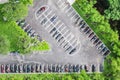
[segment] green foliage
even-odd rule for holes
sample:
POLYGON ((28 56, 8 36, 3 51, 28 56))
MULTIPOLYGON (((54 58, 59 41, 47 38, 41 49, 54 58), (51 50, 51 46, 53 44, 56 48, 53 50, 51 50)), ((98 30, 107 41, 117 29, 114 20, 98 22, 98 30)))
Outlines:
POLYGON ((120 20, 120 0, 108 0, 109 6, 109 8, 105 10, 105 17, 108 19, 116 20, 120 20))
MULTIPOLYGON (((111 54, 107 57, 109 58, 106 58, 104 75, 103 80, 105 79, 110 80, 119 80, 120 78, 120 67, 119 69, 120 65, 119 63, 120 57, 120 42, 118 38, 119 36, 118 37, 118 33, 117 31, 113 31, 110 26, 108 22, 109 21, 105 19, 104 16, 101 15, 96 9, 97 8, 93 8, 94 4, 95 4, 95 0, 89 0, 91 1, 85 0, 76 0, 76 1, 73 5, 73 6, 76 10, 84 19, 96 33, 105 44, 110 48, 111 52, 111 54)), ((119 0, 115 0, 117 1, 119 0)), ((99 76, 98 77, 99 79, 99 76)), ((94 80, 94 77, 93 78, 94 80)))
POLYGON ((22 19, 23 18, 27 15, 28 11, 28 6, 24 5, 26 4, 20 3, 13 3, 9 2, 9 3, 2 4, 2 6, 0 10, 2 18, 6 21, 17 21, 18 19, 22 19))
POLYGON ((0 35, 0 53, 3 54, 7 54, 5 53, 9 52, 10 44, 9 40, 8 40, 6 35, 0 35))

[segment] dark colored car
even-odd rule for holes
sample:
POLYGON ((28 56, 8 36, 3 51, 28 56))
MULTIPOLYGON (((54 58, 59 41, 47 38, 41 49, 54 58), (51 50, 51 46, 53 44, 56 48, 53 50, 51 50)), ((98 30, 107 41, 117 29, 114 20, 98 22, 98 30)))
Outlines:
POLYGON ((19 73, 22 73, 23 71, 23 67, 21 63, 20 65, 19 63, 18 68, 19 73))
POLYGON ((73 65, 73 72, 76 72, 76 67, 77 66, 73 65))
POLYGON ((52 23, 57 17, 57 16, 53 16, 50 20, 52 23))
POLYGON ((30 73, 31 71, 31 65, 29 64, 27 64, 27 73, 30 73))
POLYGON ((89 40, 91 41, 95 41, 97 38, 97 36, 95 35, 89 40))
POLYGON ((52 68, 51 65, 48 65, 48 72, 52 72, 52 68))
POLYGON ((91 31, 90 27, 86 32, 86 34, 89 34, 91 31))
POLYGON ((76 72, 79 72, 80 68, 79 64, 77 64, 76 67, 76 72))
POLYGON ((67 51, 71 49, 72 47, 73 46, 69 46, 66 50, 67 51))
POLYGON ((64 66, 62 65, 60 65, 60 72, 64 72, 64 66))
POLYGON ((111 52, 108 50, 102 55, 106 56, 111 52))
POLYGON ((27 73, 27 64, 23 64, 23 72, 26 73, 27 73))
POLYGON ((89 27, 88 26, 82 31, 84 32, 88 31, 89 27))
POLYGON ((36 72, 40 72, 40 68, 39 64, 36 64, 36 72))
POLYGON ((87 73, 89 70, 89 66, 88 65, 84 65, 84 68, 87 73))
POLYGON ((98 38, 92 43, 95 44, 99 41, 99 38, 98 38))
POLYGON ((44 72, 47 72, 48 67, 46 66, 48 65, 44 65, 44 72))
POLYGON ((59 42, 63 39, 64 39, 63 35, 58 41, 59 42))
POLYGON ((57 31, 53 34, 53 37, 58 34, 60 33, 57 31))
POLYGON ((103 53, 107 51, 108 50, 107 47, 105 47, 101 50, 101 54, 103 51, 103 53))
POLYGON ((73 54, 76 50, 76 48, 72 49, 69 53, 69 54, 73 54))
POLYGON ((18 65, 16 64, 14 64, 14 72, 17 73, 18 73, 18 65))
POLYGON ((14 70, 14 64, 10 64, 10 72, 12 73, 16 72, 14 70))
POLYGON ((47 18, 46 18, 42 20, 41 25, 45 24, 47 22, 47 18))
POLYGON ((70 63, 69 66, 68 70, 69 72, 73 72, 73 67, 70 63))
POLYGON ((97 46, 101 44, 103 42, 99 41, 98 42, 96 45, 97 46))
POLYGON ((95 65, 92 65, 92 72, 95 72, 96 70, 96 69, 95 65))
POLYGON ((83 23, 80 28, 80 30, 86 27, 86 24, 85 26, 86 23, 83 23))
POLYGON ((79 26, 80 26, 85 23, 84 20, 81 20, 78 25, 79 26))
POLYGON ((10 66, 11 65, 7 64, 5 66, 5 72, 8 73, 10 72, 10 66))
POLYGON ((33 72, 34 74, 35 70, 35 65, 33 63, 31 66, 31 72, 33 72))
POLYGON ((94 32, 91 32, 88 37, 90 37, 94 35, 94 32))
POLYGON ((59 72, 60 70, 60 69, 59 65, 56 65, 56 71, 54 72, 59 72))
POLYGON ((52 72, 55 72, 55 64, 53 64, 52 67, 52 72))
POLYGON ((52 33, 57 29, 55 27, 49 32, 52 33))
POLYGON ((58 39, 61 35, 62 34, 58 34, 55 38, 56 39, 58 39))

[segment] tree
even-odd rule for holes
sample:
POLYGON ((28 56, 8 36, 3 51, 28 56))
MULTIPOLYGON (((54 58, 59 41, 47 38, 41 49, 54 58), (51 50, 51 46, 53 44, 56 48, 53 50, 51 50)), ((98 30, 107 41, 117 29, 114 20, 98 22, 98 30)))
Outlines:
POLYGON ((107 19, 118 20, 120 19, 120 0, 108 0, 109 8, 105 10, 105 16, 107 19))
POLYGON ((0 53, 3 54, 7 53, 8 52, 10 48, 10 44, 9 40, 8 40, 6 35, 0 35, 0 53))
POLYGON ((28 6, 22 3, 14 3, 8 2, 10 3, 5 3, 2 7, 0 11, 2 16, 4 17, 1 17, 5 20, 3 21, 15 21, 21 19, 22 19, 27 15, 28 11, 28 6))

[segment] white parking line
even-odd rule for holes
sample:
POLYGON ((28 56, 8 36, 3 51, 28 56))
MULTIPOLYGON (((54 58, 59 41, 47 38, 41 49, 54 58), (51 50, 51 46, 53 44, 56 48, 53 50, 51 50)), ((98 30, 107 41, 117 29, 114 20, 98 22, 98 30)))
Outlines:
POLYGON ((63 6, 67 4, 64 2, 60 5, 58 6, 61 8, 65 7, 63 6))
POLYGON ((61 21, 59 20, 53 25, 57 26, 61 21))
POLYGON ((51 10, 46 16, 48 17, 52 12, 51 10))
POLYGON ((54 13, 50 18, 51 21, 51 17, 52 19, 55 15, 54 13))
POLYGON ((68 8, 65 12, 66 14, 71 8, 72 7, 68 8))
POLYGON ((66 10, 70 8, 69 4, 68 6, 67 4, 66 6, 62 8, 65 10, 66 10))
POLYGON ((61 25, 56 28, 59 29, 65 24, 62 23, 61 25))
POLYGON ((77 42, 77 40, 75 38, 74 41, 71 42, 72 46, 74 46, 74 48, 77 42))

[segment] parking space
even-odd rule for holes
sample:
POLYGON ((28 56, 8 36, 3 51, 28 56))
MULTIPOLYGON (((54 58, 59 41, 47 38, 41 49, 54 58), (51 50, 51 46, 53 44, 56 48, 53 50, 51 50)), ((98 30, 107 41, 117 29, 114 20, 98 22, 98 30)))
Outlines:
MULTIPOLYGON (((35 1, 34 6, 30 8, 29 14, 27 18, 26 19, 27 23, 29 23, 37 33, 38 33, 49 43, 51 47, 51 51, 45 52, 44 51, 42 55, 38 53, 32 55, 32 57, 30 57, 27 55, 25 56, 25 60, 28 61, 36 61, 48 66, 47 70, 46 67, 43 66, 42 68, 42 72, 55 72, 55 68, 57 70, 59 70, 58 66, 62 66, 63 69, 65 67, 71 64, 69 72, 73 72, 77 70, 71 69, 71 67, 76 67, 73 65, 75 65, 79 64, 79 68, 81 69, 85 69, 86 71, 91 72, 97 71, 98 72, 103 71, 103 65, 104 57, 108 55, 110 52, 109 50, 102 42, 94 32, 87 24, 82 18, 70 5, 66 0, 46 0, 46 2, 45 2, 42 0, 37 0, 39 1, 35 1), (39 13, 36 12, 40 10, 42 11, 39 13), (43 1, 43 3, 40 3, 40 1, 43 1), (47 7, 42 10, 43 7, 47 7), (67 55, 69 54, 75 54, 73 55, 67 55), (45 54, 48 53, 50 54, 45 54), (44 69, 45 67, 45 71, 44 69)), ((33 33, 34 31, 30 32, 33 33)), ((67 72, 67 67, 66 70, 67 72)))
POLYGON ((39 15, 38 18, 36 18, 40 23, 50 34, 63 49, 64 47, 64 49, 68 54, 72 54, 76 52, 77 51, 78 53, 80 46, 79 47, 80 43, 77 42, 79 41, 75 38, 74 34, 72 34, 68 28, 59 18, 51 8, 47 5, 47 6, 45 5, 40 8, 41 11, 40 13, 38 8, 38 12, 37 10, 35 14, 36 16, 39 15), (63 41, 61 42, 59 39, 58 41, 58 37, 61 38, 63 37, 63 41), (45 10, 43 12, 41 9, 42 8, 44 7, 45 10), (71 48, 68 47, 72 46, 71 47, 71 48))

